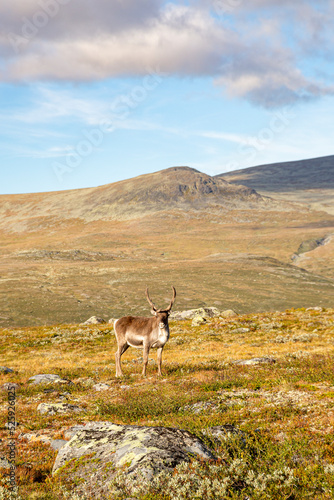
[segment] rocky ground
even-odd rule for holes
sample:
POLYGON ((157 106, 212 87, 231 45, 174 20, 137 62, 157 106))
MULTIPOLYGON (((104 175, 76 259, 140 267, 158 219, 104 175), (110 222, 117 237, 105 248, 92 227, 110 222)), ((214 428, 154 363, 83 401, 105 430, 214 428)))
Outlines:
POLYGON ((219 498, 332 499, 334 494, 333 432, 334 428, 334 310, 320 307, 239 316, 233 311, 221 311, 214 306, 195 310, 175 312, 171 323, 171 338, 164 350, 163 361, 164 378, 158 379, 156 373, 155 353, 151 353, 147 379, 140 377, 142 359, 139 352, 130 348, 123 356, 124 378, 115 379, 114 353, 116 348, 112 325, 93 320, 87 324, 24 328, 8 328, 1 331, 0 359, 1 397, 1 472, 3 476, 0 498, 10 498, 6 492, 6 479, 10 470, 8 444, 14 441, 18 498, 58 500, 91 498, 92 494, 103 499, 162 499, 219 498), (14 392, 16 428, 9 418, 9 400, 14 392))

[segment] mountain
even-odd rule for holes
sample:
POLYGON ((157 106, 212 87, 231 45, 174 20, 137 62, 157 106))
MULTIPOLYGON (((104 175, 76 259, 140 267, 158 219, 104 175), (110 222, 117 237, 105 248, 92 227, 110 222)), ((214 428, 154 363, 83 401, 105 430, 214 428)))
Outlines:
POLYGON ((159 307, 169 303, 171 284, 178 290, 175 311, 209 305, 242 313, 319 305, 331 308, 334 298, 334 258, 329 258, 334 246, 330 237, 334 230, 334 217, 327 213, 311 210, 301 205, 271 198, 249 187, 227 182, 224 178, 211 177, 189 167, 174 167, 169 169, 98 187, 68 191, 0 196, 0 326, 17 326, 81 322, 95 314, 107 319, 127 314, 149 314, 149 306, 145 297, 145 287, 149 286, 152 299, 159 307))
POLYGON ((193 210, 201 210, 209 206, 228 210, 237 208, 251 209, 260 204, 270 207, 276 204, 258 194, 254 189, 229 183, 222 179, 211 177, 194 169, 186 167, 173 167, 156 173, 143 175, 135 178, 94 188, 56 192, 0 196, 0 227, 17 231, 40 228, 61 221, 72 219, 79 219, 89 222, 101 220, 117 220, 134 219, 148 214, 172 209, 193 210))
POLYGON ((304 203, 316 210, 323 210, 334 215, 334 155, 318 158, 265 165, 258 166, 221 174, 215 177, 218 179, 223 179, 233 184, 241 184, 256 190, 261 194, 285 201, 290 201, 304 203))

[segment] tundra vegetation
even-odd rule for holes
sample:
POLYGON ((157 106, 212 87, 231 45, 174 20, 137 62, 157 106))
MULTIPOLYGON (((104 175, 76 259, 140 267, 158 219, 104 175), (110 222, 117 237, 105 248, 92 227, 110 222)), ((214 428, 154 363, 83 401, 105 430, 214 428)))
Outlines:
MULTIPOLYGON (((109 421, 119 424, 178 427, 190 431, 214 447, 218 461, 200 461, 193 457, 191 464, 179 465, 172 474, 164 472, 149 484, 141 479, 129 481, 121 471, 115 477, 110 499, 135 498, 139 500, 228 499, 306 499, 331 500, 334 496, 334 369, 334 309, 292 309, 284 312, 269 312, 225 318, 213 318, 198 326, 193 326, 191 321, 170 321, 171 337, 164 350, 164 378, 158 378, 155 364, 156 354, 152 349, 146 379, 141 376, 142 365, 141 352, 129 349, 123 356, 124 377, 116 380, 114 356, 116 341, 111 325, 60 325, 25 328, 7 328, 0 330, 0 365, 10 367, 14 372, 0 374, 1 386, 8 382, 17 383, 16 416, 19 425, 15 433, 18 494, 10 496, 6 480, 7 468, 1 467, 0 499, 81 500, 75 484, 50 474, 58 452, 50 446, 50 439, 64 439, 69 427, 91 421, 109 421), (231 424, 242 431, 242 440, 238 434, 234 439, 211 442, 205 431, 208 427, 231 424), (40 403, 65 403, 78 406, 82 411, 50 415, 36 411, 40 403), (28 384, 29 377, 42 373, 59 375, 63 381, 69 380, 74 384, 28 384), (243 365, 234 361, 264 357, 277 362, 243 365), (108 384, 103 391, 94 390, 94 384, 108 384)), ((1 390, 0 458, 7 456, 6 447, 11 436, 5 426, 7 418, 7 390, 1 390)))
MULTIPOLYGON (((177 307, 182 310, 207 305, 236 310, 243 314, 315 305, 332 308, 334 297, 334 214, 310 209, 309 204, 296 204, 300 190, 290 191, 288 202, 260 196, 248 188, 232 185, 189 168, 174 168, 95 188, 51 193, 0 196, 0 327, 19 327, 61 323, 79 323, 93 315, 105 317, 107 311, 116 318, 130 314, 147 316, 147 306, 142 298, 142 291, 148 284, 155 298, 170 300, 166 285, 173 284, 178 292, 177 307), (324 244, 310 246, 311 241, 324 244)), ((307 188, 307 193, 323 197, 325 192, 334 200, 332 185, 322 171, 318 177, 327 179, 328 190, 307 188)), ((302 169, 301 178, 314 180, 314 168, 302 169)), ((292 190, 296 178, 288 176, 288 183, 292 190)), ((334 170, 328 167, 328 176, 334 170)))

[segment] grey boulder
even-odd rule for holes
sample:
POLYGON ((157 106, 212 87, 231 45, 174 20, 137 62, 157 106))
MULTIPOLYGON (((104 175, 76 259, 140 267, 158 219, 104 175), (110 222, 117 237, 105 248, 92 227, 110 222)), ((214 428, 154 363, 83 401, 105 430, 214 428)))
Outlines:
POLYGON ((79 484, 79 491, 83 493, 93 490, 96 494, 95 498, 102 498, 109 492, 108 485, 121 467, 125 473, 135 477, 142 474, 149 480, 163 470, 173 470, 175 466, 182 462, 189 462, 192 455, 205 459, 215 459, 214 455, 201 439, 187 431, 175 428, 153 427, 145 427, 129 425, 117 425, 110 422, 90 422, 59 450, 52 473, 61 476, 63 471, 67 477, 79 484))
POLYGON ((103 324, 107 322, 103 319, 96 316, 92 316, 83 323, 80 324, 83 325, 90 325, 103 324))
POLYGON ((58 450, 66 444, 67 444, 68 441, 60 439, 54 439, 56 440, 52 440, 50 444, 51 444, 51 446, 54 450, 58 450))
POLYGON ((51 384, 60 385, 73 384, 72 382, 66 379, 62 379, 59 375, 53 374, 39 374, 34 376, 33 376, 28 379, 28 383, 31 383, 37 385, 41 384, 42 385, 47 385, 51 384))
POLYGON ((40 414, 51 415, 60 414, 77 413, 82 411, 82 410, 79 406, 70 404, 68 403, 53 403, 49 404, 45 403, 42 403, 38 405, 37 410, 40 414))
POLYGON ((232 318, 238 316, 238 315, 235 311, 231 310, 225 310, 220 313, 220 317, 225 318, 232 318))
POLYGON ((179 312, 178 311, 174 312, 170 315, 170 319, 173 320, 181 320, 194 319, 194 318, 199 316, 206 319, 220 316, 220 312, 217 308, 213 307, 203 307, 197 309, 187 310, 179 312))

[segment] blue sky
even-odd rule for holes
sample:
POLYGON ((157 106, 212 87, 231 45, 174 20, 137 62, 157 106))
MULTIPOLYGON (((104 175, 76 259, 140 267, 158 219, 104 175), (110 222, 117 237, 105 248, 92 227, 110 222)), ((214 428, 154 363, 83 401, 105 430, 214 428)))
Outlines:
POLYGON ((157 0, 2 0, 0 8, 0 69, 1 121, 0 138, 1 194, 58 190, 95 186, 178 165, 188 165, 211 175, 250 166, 333 154, 334 87, 333 82, 333 40, 334 2, 330 0, 292 2, 285 0, 198 0, 168 2, 157 0))

